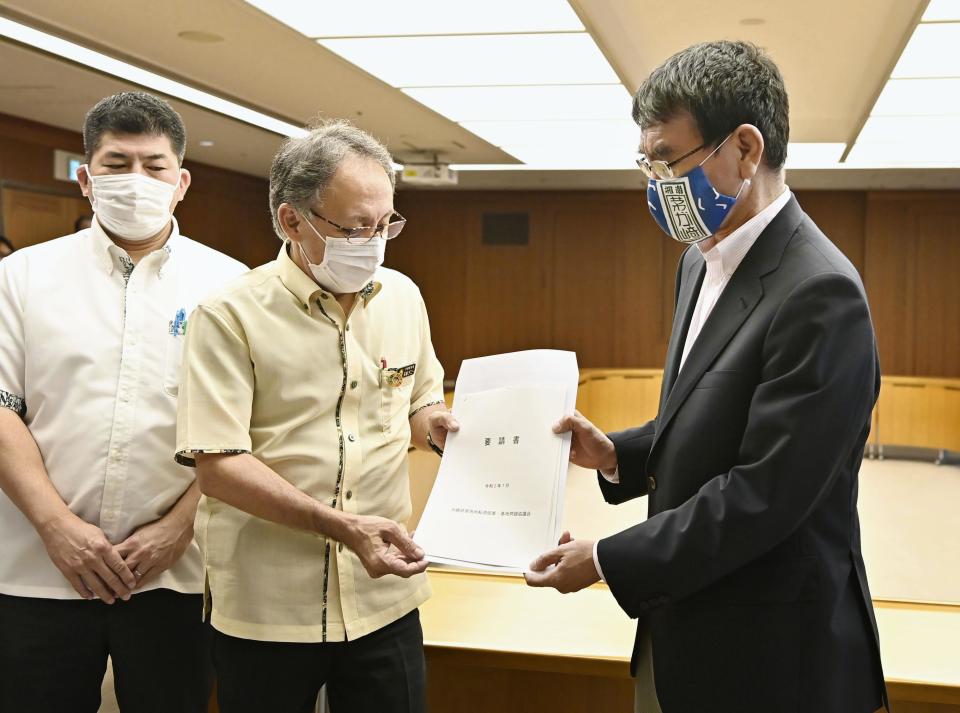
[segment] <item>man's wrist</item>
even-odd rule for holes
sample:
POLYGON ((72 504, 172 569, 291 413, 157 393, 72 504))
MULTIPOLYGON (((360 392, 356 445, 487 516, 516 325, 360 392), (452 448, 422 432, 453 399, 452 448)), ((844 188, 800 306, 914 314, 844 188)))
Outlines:
POLYGON ((76 515, 64 504, 62 509, 58 508, 55 510, 45 513, 41 516, 37 516, 33 523, 36 530, 42 539, 45 539, 57 529, 60 523, 76 515))
POLYGON ((618 470, 618 460, 615 448, 611 446, 611 451, 607 458, 600 464, 599 470, 606 475, 612 475, 618 470))
POLYGON ((348 545, 352 540, 352 536, 355 531, 357 519, 355 515, 336 510, 319 503, 315 519, 316 525, 314 530, 320 535, 348 545))

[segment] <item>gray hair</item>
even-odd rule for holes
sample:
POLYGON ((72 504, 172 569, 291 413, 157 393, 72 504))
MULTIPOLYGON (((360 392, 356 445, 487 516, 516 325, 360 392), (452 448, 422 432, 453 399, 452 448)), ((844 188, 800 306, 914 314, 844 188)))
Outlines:
POLYGON ((374 137, 344 119, 325 119, 312 126, 308 135, 302 138, 292 137, 285 141, 273 159, 270 172, 269 203, 274 230, 281 241, 287 239, 278 220, 277 213, 279 206, 284 203, 290 204, 304 211, 312 199, 323 200, 323 194, 343 159, 349 154, 374 160, 382 166, 395 188, 395 177, 392 158, 387 148, 374 137))

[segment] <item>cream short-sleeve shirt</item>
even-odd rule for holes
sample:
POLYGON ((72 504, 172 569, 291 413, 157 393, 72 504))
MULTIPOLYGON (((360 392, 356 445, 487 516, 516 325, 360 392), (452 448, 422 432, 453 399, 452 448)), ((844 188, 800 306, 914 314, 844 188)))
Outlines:
MULTIPOLYGON (((411 513, 408 476, 409 417, 422 408, 443 402, 442 369, 432 347, 426 311, 420 292, 409 278, 383 267, 360 293, 350 314, 346 317, 333 296, 322 289, 291 260, 284 245, 277 259, 245 275, 213 298, 202 302, 192 316, 185 349, 178 417, 177 460, 191 465, 197 452, 249 452, 296 487, 333 508, 405 522, 411 513)), ((266 521, 207 496, 201 500, 196 531, 204 556, 212 607, 212 625, 227 635, 265 641, 310 642, 354 640, 394 621, 426 601, 430 590, 425 576, 370 578, 352 550, 320 536, 266 521)))

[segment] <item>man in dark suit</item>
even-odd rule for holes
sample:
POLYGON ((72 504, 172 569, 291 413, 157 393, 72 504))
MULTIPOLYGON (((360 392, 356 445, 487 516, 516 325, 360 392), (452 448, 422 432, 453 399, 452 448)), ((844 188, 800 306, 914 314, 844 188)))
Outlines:
POLYGON ((576 592, 603 577, 620 606, 639 622, 631 669, 637 676, 637 710, 673 713, 870 713, 886 702, 876 627, 861 551, 857 508, 857 476, 880 382, 875 339, 863 286, 854 267, 804 213, 784 183, 789 107, 782 77, 770 58, 751 44, 724 41, 696 45, 670 58, 650 75, 636 94, 633 114, 642 131, 640 166, 649 178, 648 199, 652 215, 671 237, 690 244, 677 267, 675 313, 657 418, 644 425, 606 436, 578 413, 561 420, 555 431, 573 431, 572 462, 600 470, 599 485, 607 501, 616 504, 647 494, 649 520, 595 543, 563 537, 559 546, 536 560, 527 574, 529 584, 576 592))

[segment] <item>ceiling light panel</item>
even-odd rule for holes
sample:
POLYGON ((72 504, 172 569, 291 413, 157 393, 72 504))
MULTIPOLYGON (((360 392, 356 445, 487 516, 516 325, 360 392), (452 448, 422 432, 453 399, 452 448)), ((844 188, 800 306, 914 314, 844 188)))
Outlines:
POLYGON ((857 140, 869 143, 888 143, 911 142, 922 144, 941 142, 956 142, 957 126, 957 117, 953 116, 870 116, 857 140), (922 136, 922 141, 917 139, 922 136))
POLYGON ((603 144, 617 146, 626 151, 631 157, 637 152, 640 136, 640 128, 629 118, 588 121, 474 121, 462 122, 463 127, 498 146, 525 143, 550 145, 557 150, 569 150, 579 144, 599 145, 603 144))
POLYGON ((788 148, 786 166, 787 170, 794 169, 827 168, 836 166, 846 146, 844 143, 800 143, 790 142, 788 148))
POLYGON ((538 120, 559 120, 622 119, 631 115, 632 97, 621 84, 595 85, 556 85, 493 87, 437 87, 404 89, 406 94, 437 112, 455 121, 538 120))
POLYGON ((957 50, 960 45, 960 23, 943 23, 925 24, 921 23, 916 29, 893 71, 891 78, 915 78, 960 77, 960 54, 957 50))
POLYGON ((588 33, 570 34, 538 34, 375 38, 318 40, 320 44, 371 74, 396 87, 537 85, 552 84, 606 84, 619 82, 618 78, 588 33))
POLYGON ((465 128, 525 163, 539 165, 551 165, 564 167, 587 166, 593 168, 626 167, 635 166, 634 158, 638 146, 640 130, 630 119, 587 121, 482 121, 461 123, 465 128))
POLYGON ((922 22, 929 22, 960 21, 960 0, 931 0, 922 18, 922 22))
POLYGON ((896 79, 888 81, 876 103, 871 114, 873 116, 938 115, 955 115, 960 125, 960 78, 940 78, 936 79, 896 79))
POLYGON ((948 144, 937 146, 930 143, 918 146, 915 142, 906 140, 898 143, 876 143, 856 142, 843 166, 855 168, 945 168, 960 167, 960 146, 948 144))
POLYGON ((872 116, 867 121, 847 160, 847 164, 880 166, 960 166, 960 142, 955 141, 957 121, 956 116, 872 116))
POLYGON ((485 0, 481 2, 462 2, 447 0, 416 0, 412 2, 401 2, 397 0, 354 0, 340 3, 324 2, 305 3, 301 0, 247 0, 250 4, 310 38, 411 36, 420 35, 485 34, 584 31, 584 26, 566 0, 485 0))

